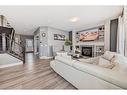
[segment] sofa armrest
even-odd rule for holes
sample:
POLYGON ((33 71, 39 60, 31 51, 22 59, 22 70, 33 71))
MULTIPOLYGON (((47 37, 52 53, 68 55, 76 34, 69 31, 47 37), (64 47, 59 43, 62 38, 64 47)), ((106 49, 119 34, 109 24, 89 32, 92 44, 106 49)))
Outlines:
POLYGON ((72 60, 71 58, 67 58, 59 56, 57 56, 56 55, 55 60, 63 63, 67 65, 72 66, 72 64, 77 60, 72 60))

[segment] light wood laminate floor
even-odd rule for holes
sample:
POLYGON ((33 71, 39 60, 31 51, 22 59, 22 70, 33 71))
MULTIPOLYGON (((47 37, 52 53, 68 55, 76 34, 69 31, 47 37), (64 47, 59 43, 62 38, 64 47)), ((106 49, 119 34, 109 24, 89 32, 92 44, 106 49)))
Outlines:
POLYGON ((26 53, 26 63, 27 64, 21 65, 10 67, 0 69, 0 89, 77 89, 73 86, 68 82, 56 73, 54 72, 50 66, 50 61, 52 60, 47 60, 37 59, 32 53, 28 53, 27 55, 26 53))

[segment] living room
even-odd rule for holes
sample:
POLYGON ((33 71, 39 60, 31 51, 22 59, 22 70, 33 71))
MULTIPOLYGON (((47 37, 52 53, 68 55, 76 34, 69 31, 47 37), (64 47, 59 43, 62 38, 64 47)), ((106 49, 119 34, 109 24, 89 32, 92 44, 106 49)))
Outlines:
MULTIPOLYGON (((91 16, 92 17, 84 17, 87 15, 82 15, 84 14, 77 16, 67 16, 70 17, 68 22, 70 22, 69 24, 73 26, 64 27, 64 29, 59 27, 49 26, 50 25, 45 26, 41 26, 35 30, 34 35, 34 52, 36 55, 37 53, 40 58, 45 59, 55 58, 53 57, 60 51, 65 51, 73 55, 75 54, 75 50, 78 49, 79 49, 80 55, 78 56, 83 57, 83 54, 85 58, 86 57, 95 57, 104 54, 104 51, 109 51, 116 52, 117 50, 117 38, 118 24, 118 20, 119 16, 121 16, 123 10, 122 6, 119 6, 119 9, 117 10, 118 6, 115 11, 115 7, 114 6, 115 13, 111 15, 108 17, 106 13, 107 12, 103 13, 102 12, 103 16, 101 15, 103 18, 102 20, 100 19, 101 17, 91 16), (88 19, 90 18, 92 19, 92 23, 90 24, 88 24, 86 20, 87 19, 88 19), (84 52, 90 54, 91 55, 84 54, 84 52), (91 51, 85 52, 89 49, 91 51), (84 24, 83 19, 84 20, 86 21, 84 24), (66 28, 72 28, 68 30, 66 28), (104 20, 104 16, 106 17, 104 20), (84 25, 85 23, 87 24, 85 25, 84 25), (98 22, 97 20, 98 17, 98 22), (44 50, 45 52, 42 51, 44 50), (95 23, 94 21, 95 19, 95 23), (85 37, 86 35, 86 39, 85 37)), ((94 12, 91 10, 95 9, 98 11, 99 7, 86 7, 83 9, 91 11, 94 15, 94 12)), ((109 8, 111 12, 112 12, 111 8, 113 8, 113 7, 107 7, 107 11, 109 8)), ((80 8, 82 9, 84 7, 80 7, 79 10, 78 9, 76 10, 81 11, 80 8)), ((76 9, 73 6, 74 10, 76 9)), ((90 13, 86 13, 89 15, 90 13)), ((70 10, 68 9, 67 9, 68 11, 70 10)), ((78 12, 76 13, 79 14, 78 12)))
POLYGON ((0 59, 3 63, 7 61, 11 64, 12 60, 6 57, 8 55, 17 59, 19 59, 22 63, 14 65, 8 65, 8 66, 0 68, 0 76, 1 74, 0 83, 0 89, 80 89, 127 89, 126 75, 127 63, 127 35, 126 31, 127 7, 119 5, 120 6, 0 6, 1 16, 1 40, 1 50, 0 59), (6 34, 6 30, 11 29, 16 30, 7 35, 6 34), (24 50, 24 44, 27 44, 28 47, 24 50), (21 50, 16 46, 20 46, 23 51, 19 51, 21 50), (5 17, 7 20, 2 19, 5 17), (17 58, 18 55, 21 59, 17 58), (4 56, 1 54, 7 54, 4 56), (18 52, 19 54, 15 54, 18 52))
POLYGON ((92 26, 93 25, 86 27, 87 28, 72 31, 72 39, 69 43, 69 41, 67 42, 65 40, 65 44, 68 43, 68 47, 69 45, 73 47, 72 48, 72 52, 61 51, 57 52, 57 56, 55 56, 55 60, 51 61, 50 64, 51 68, 57 73, 78 89, 122 89, 120 88, 126 89, 126 85, 127 85, 125 81, 126 79, 126 64, 127 60, 126 53, 126 36, 125 30, 126 32, 126 26, 123 25, 127 22, 125 21, 124 23, 125 17, 123 20, 123 14, 124 16, 125 8, 124 11, 122 9, 122 14, 119 14, 119 16, 115 16, 107 19, 100 23, 92 26), (72 44, 73 45, 71 45, 71 41, 72 41, 72 44))

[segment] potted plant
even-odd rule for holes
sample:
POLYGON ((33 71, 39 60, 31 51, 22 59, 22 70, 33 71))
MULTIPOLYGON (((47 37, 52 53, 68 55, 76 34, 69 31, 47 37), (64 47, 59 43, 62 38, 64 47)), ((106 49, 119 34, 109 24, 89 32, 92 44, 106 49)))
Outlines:
POLYGON ((65 51, 64 46, 64 45, 67 46, 71 46, 72 44, 72 43, 69 39, 65 39, 65 42, 62 48, 62 51, 65 51))
POLYGON ((65 45, 67 46, 71 46, 72 44, 72 43, 69 39, 65 39, 65 45))

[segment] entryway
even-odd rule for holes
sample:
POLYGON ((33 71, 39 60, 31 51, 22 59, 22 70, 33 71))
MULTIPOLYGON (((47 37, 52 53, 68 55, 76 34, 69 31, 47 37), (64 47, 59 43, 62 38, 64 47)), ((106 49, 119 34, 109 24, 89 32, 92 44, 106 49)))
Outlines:
POLYGON ((26 46, 25 44, 26 49, 25 49, 27 53, 31 52, 30 53, 32 52, 32 54, 34 50, 33 47, 33 39, 26 39, 26 46))

